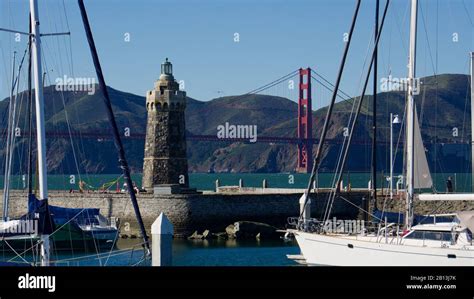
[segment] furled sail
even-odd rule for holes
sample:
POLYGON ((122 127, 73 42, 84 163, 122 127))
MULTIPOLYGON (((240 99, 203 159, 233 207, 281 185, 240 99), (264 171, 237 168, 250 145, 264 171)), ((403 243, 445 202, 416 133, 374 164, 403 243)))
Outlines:
POLYGON ((415 106, 414 136, 414 188, 431 188, 433 184, 432 179, 427 160, 425 149, 421 135, 416 108, 415 106))

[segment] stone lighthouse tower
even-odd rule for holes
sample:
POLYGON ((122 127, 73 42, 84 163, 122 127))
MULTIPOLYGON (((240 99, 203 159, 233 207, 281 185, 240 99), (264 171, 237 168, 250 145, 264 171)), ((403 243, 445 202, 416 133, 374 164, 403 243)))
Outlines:
POLYGON ((143 176, 142 187, 150 191, 154 190, 163 193, 174 193, 183 188, 188 188, 188 168, 186 152, 185 121, 186 93, 179 90, 179 85, 175 80, 173 76, 172 65, 166 57, 166 61, 161 66, 161 74, 159 79, 155 83, 154 89, 148 92, 146 98, 147 122, 143 169, 143 176))

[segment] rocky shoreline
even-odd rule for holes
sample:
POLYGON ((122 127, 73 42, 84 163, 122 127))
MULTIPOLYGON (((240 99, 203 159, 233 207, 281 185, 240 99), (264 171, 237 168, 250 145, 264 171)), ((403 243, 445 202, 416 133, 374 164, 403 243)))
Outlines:
POLYGON ((224 232, 212 232, 206 229, 200 234, 196 231, 186 239, 190 240, 217 239, 229 240, 236 239, 273 239, 280 239, 282 235, 276 227, 264 223, 251 221, 238 221, 230 224, 226 227, 224 232))

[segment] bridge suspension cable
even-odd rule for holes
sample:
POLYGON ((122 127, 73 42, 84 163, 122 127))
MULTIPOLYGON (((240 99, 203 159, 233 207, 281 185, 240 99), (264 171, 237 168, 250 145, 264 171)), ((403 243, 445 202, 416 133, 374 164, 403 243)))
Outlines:
POLYGON ((254 94, 262 92, 285 81, 290 78, 291 78, 297 74, 298 74, 299 70, 295 70, 290 73, 271 82, 260 87, 250 91, 244 94, 245 95, 254 94))
MULTIPOLYGON (((311 78, 317 82, 322 86, 328 90, 328 91, 332 92, 335 86, 329 81, 319 74, 313 69, 312 72, 315 74, 325 82, 326 83, 321 82, 319 79, 314 76, 311 76, 311 78), (330 85, 332 87, 328 87, 326 84, 330 85)), ((353 97, 352 97, 340 89, 338 89, 337 97, 345 101, 351 101, 353 97), (342 97, 345 96, 346 98, 342 97), (343 96, 340 95, 342 94, 343 96)))
MULTIPOLYGON (((295 70, 273 81, 252 90, 242 95, 257 94, 269 89, 297 75, 300 70, 295 70)), ((311 75, 311 78, 314 80, 327 90, 332 92, 335 86, 335 85, 328 80, 322 75, 312 69, 312 71, 316 76, 311 75)), ((340 89, 338 89, 337 98, 338 96, 341 100, 348 101, 352 101, 353 97, 352 97, 340 89)))

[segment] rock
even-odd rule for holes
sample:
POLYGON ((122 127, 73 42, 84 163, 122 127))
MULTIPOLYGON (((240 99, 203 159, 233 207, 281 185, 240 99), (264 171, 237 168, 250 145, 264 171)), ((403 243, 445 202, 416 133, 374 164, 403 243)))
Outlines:
POLYGON ((187 238, 190 240, 204 239, 203 238, 203 236, 198 234, 198 233, 196 230, 192 235, 187 238))
POLYGON ((231 224, 227 226, 225 230, 226 230, 227 237, 230 239, 232 239, 236 238, 236 233, 235 228, 233 224, 231 224))
POLYGON ((254 239, 258 237, 260 239, 279 239, 281 235, 277 232, 277 228, 267 224, 263 223, 247 221, 240 221, 235 223, 234 223, 233 227, 236 238, 245 239, 254 239))
POLYGON ((211 237, 213 235, 211 235, 209 230, 205 230, 202 234, 202 238, 205 239, 207 239, 211 237))
POLYGON ((220 232, 218 233, 213 233, 212 235, 218 239, 226 239, 228 236, 227 232, 220 232))
POLYGON ((201 234, 198 233, 198 231, 195 231, 192 235, 187 238, 190 240, 196 240, 209 239, 213 237, 215 235, 208 230, 203 230, 205 231, 201 234))

